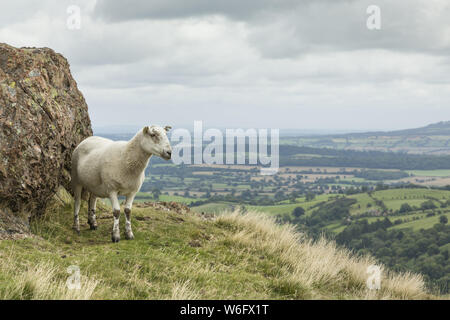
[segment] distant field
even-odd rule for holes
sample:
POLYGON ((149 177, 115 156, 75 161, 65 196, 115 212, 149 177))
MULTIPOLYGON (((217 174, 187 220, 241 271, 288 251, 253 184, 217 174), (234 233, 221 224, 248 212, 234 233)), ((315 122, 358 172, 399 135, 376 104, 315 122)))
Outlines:
MULTIPOLYGON (((401 224, 390 227, 395 229, 406 228, 412 228, 413 230, 426 229, 433 227, 439 220, 439 214, 432 217, 426 217, 427 213, 437 210, 445 215, 450 219, 450 211, 446 208, 441 209, 441 204, 450 199, 450 191, 420 188, 415 188, 411 189, 392 189, 373 192, 371 196, 366 193, 345 196, 358 201, 350 207, 350 212, 354 220, 367 219, 369 224, 386 218, 381 215, 383 208, 377 205, 377 201, 382 201, 388 210, 394 212, 400 209, 402 204, 407 203, 417 210, 401 215, 388 215, 387 218, 393 223, 399 219, 403 221, 401 224), (431 200, 436 204, 437 209, 423 211, 419 209, 422 203, 431 200), (369 212, 378 212, 381 216, 359 217, 357 216, 369 212)), ((326 201, 332 201, 337 195, 331 195, 323 194, 310 201, 306 201, 304 197, 296 199, 296 204, 289 201, 283 201, 276 205, 265 206, 245 205, 246 210, 252 210, 266 213, 270 215, 290 215, 296 207, 301 207, 305 209, 305 215, 309 217, 316 208, 319 203, 326 201)), ((223 202, 206 204, 192 209, 197 212, 206 212, 217 213, 234 208, 240 208, 239 204, 223 202)), ((344 230, 345 226, 342 221, 336 221, 329 224, 326 228, 336 234, 344 230)))
POLYGON ((305 207, 305 204, 279 204, 281 205, 267 206, 246 206, 248 209, 266 213, 273 215, 281 214, 286 213, 290 213, 297 207, 305 207))
POLYGON ((429 177, 450 177, 450 170, 413 170, 409 171, 406 171, 407 173, 412 174, 415 176, 422 177, 426 176, 429 177))
MULTIPOLYGON (((427 229, 431 228, 432 227, 439 222, 440 215, 436 215, 436 216, 426 218, 418 220, 412 221, 406 223, 391 227, 391 228, 398 229, 410 228, 414 230, 427 229)), ((445 215, 449 220, 450 222, 450 212, 441 215, 445 215)))
MULTIPOLYGON (((376 222, 378 220, 382 220, 386 218, 388 218, 393 224, 394 222, 394 221, 399 219, 406 220, 412 220, 415 218, 425 219, 426 217, 426 213, 421 212, 421 213, 412 214, 398 215, 400 216, 394 215, 396 216, 378 217, 365 217, 357 219, 355 220, 361 220, 365 219, 366 220, 370 223, 376 222)), ((403 225, 407 224, 405 223, 406 224, 401 224, 403 225)))
MULTIPOLYGON (((424 201, 432 200, 439 209, 440 205, 439 201, 444 202, 450 199, 450 191, 420 188, 415 188, 411 189, 393 189, 373 192, 371 197, 366 193, 345 196, 358 201, 351 207, 350 212, 353 215, 358 215, 372 210, 376 210, 381 212, 383 208, 379 207, 376 203, 376 200, 381 200, 388 210, 399 210, 402 204, 407 203, 411 206, 420 207, 424 201)), ((290 213, 297 207, 302 207, 306 210, 306 215, 310 215, 316 205, 322 202, 336 197, 336 195, 323 194, 316 196, 312 201, 306 201, 304 197, 297 198, 295 204, 288 201, 283 201, 276 205, 265 206, 245 205, 246 209, 253 210, 267 213, 271 215, 285 214, 290 213)), ((194 211, 216 212, 225 207, 233 206, 232 202, 226 205, 223 203, 210 203, 199 207, 194 207, 194 211)))
POLYGON ((354 216, 368 211, 369 210, 381 210, 383 209, 376 204, 376 200, 381 200, 388 210, 399 210, 402 204, 407 203, 411 206, 419 207, 424 202, 431 199, 437 207, 440 207, 440 201, 444 202, 450 199, 450 191, 418 188, 412 189, 393 189, 374 192, 371 197, 366 193, 347 196, 350 198, 356 199, 358 202, 351 207, 351 212, 354 216))
POLYGON ((361 194, 351 195, 347 197, 349 198, 356 199, 358 202, 356 204, 352 205, 350 212, 353 215, 357 215, 362 213, 365 212, 371 208, 377 208, 374 199, 372 199, 367 193, 363 193, 361 194))
POLYGON ((402 152, 418 154, 450 154, 450 148, 448 144, 449 138, 448 131, 443 134, 429 133, 426 128, 424 131, 419 130, 416 134, 409 132, 407 133, 399 131, 398 135, 390 133, 383 134, 382 132, 373 133, 340 135, 323 135, 315 136, 285 137, 281 138, 280 143, 290 145, 304 146, 318 148, 344 149, 359 150, 364 151, 371 150, 389 152, 402 152))
POLYGON ((334 197, 337 195, 318 195, 315 199, 310 201, 306 201, 304 197, 296 199, 297 203, 289 203, 285 201, 277 205, 269 206, 246 206, 249 210, 253 210, 267 213, 275 215, 280 214, 291 213, 297 207, 303 207, 306 211, 307 216, 312 212, 311 208, 323 201, 327 201, 330 197, 334 197))
POLYGON ((428 197, 434 198, 442 200, 446 199, 450 199, 450 191, 444 190, 440 190, 421 188, 412 188, 408 189, 393 189, 374 192, 374 196, 378 199, 385 200, 396 200, 405 199, 403 200, 412 199, 425 199, 428 197))
MULTIPOLYGON (((161 201, 170 202, 170 201, 182 203, 187 204, 189 204, 193 202, 198 200, 198 199, 183 197, 184 196, 164 195, 160 195, 159 199, 156 201, 161 201)), ((136 196, 135 202, 155 201, 151 193, 143 192, 139 192, 136 196)))
MULTIPOLYGON (((243 205, 248 210, 252 210, 267 213, 271 215, 276 215, 280 214, 291 213, 297 207, 302 207, 306 210, 307 214, 310 214, 312 207, 324 201, 327 201, 330 197, 334 197, 337 195, 324 195, 326 194, 317 196, 314 200, 306 201, 304 197, 296 199, 297 203, 289 203, 289 201, 283 201, 276 205, 263 206, 251 205, 243 205)), ((204 212, 217 213, 222 211, 233 207, 238 208, 242 206, 242 205, 236 203, 228 202, 214 202, 198 206, 192 207, 192 210, 199 212, 204 212)))

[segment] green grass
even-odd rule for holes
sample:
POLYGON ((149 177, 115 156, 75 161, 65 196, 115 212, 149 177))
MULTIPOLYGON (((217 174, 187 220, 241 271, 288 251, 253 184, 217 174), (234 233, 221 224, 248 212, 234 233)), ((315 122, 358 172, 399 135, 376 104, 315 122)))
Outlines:
POLYGON ((366 212, 371 209, 376 208, 377 208, 374 200, 366 193, 360 193, 362 194, 357 194, 348 196, 348 198, 356 199, 357 201, 358 202, 351 206, 350 213, 353 215, 357 215, 366 212), (370 203, 371 207, 367 207, 370 203))
POLYGON ((342 223, 334 223, 327 225, 325 228, 329 230, 330 231, 335 232, 333 233, 337 234, 341 232, 345 229, 346 226, 341 224, 342 223))
MULTIPOLYGON (((14 261, 18 266, 33 265, 43 262, 50 262, 58 268, 58 277, 62 279, 69 276, 64 271, 69 265, 78 265, 83 276, 101 281, 91 298, 112 299, 170 299, 174 292, 174 286, 189 284, 189 291, 208 299, 229 298, 243 299, 276 298, 284 297, 285 292, 269 288, 277 283, 278 276, 281 271, 276 263, 277 258, 266 256, 261 260, 261 254, 237 247, 228 240, 231 231, 226 227, 213 222, 203 221, 197 217, 168 212, 164 212, 147 209, 133 209, 133 228, 136 239, 132 241, 123 240, 116 244, 111 243, 110 234, 112 223, 111 215, 107 213, 98 214, 99 230, 90 231, 85 223, 82 224, 81 235, 76 235, 71 229, 71 207, 68 206, 53 216, 33 225, 33 230, 40 238, 12 241, 0 241, 0 255, 14 254, 14 261)), ((297 298, 288 292, 285 298, 297 298)))

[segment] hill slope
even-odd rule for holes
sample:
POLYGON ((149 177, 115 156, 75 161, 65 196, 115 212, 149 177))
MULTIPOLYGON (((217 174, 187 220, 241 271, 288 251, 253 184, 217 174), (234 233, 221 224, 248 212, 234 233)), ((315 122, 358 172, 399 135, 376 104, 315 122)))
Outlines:
POLYGON ((302 136, 298 137, 283 137, 280 142, 283 144, 320 148, 363 150, 368 150, 387 151, 429 155, 434 154, 450 154, 450 147, 449 143, 450 131, 450 121, 444 121, 419 128, 391 131, 368 132, 331 135, 302 136))
POLYGON ((358 138, 376 136, 416 136, 420 135, 422 136, 445 135, 450 135, 450 121, 443 121, 431 124, 422 127, 398 130, 386 131, 377 131, 359 132, 339 134, 329 135, 322 135, 322 137, 325 137, 358 138))
POLYGON ((431 297, 423 289, 424 285, 420 275, 383 273, 380 291, 366 289, 367 267, 375 263, 373 259, 350 256, 349 252, 336 249, 333 243, 322 241, 314 243, 295 232, 288 226, 278 226, 267 216, 251 213, 244 215, 237 213, 229 213, 213 219, 206 219, 191 213, 183 214, 149 208, 135 209, 133 223, 136 239, 132 241, 123 240, 117 244, 110 243, 111 214, 98 212, 99 230, 90 232, 85 223, 79 237, 71 229, 71 203, 62 207, 56 207, 42 220, 31 223, 36 236, 21 240, 0 240, 0 298, 29 299, 62 299, 66 298, 97 299, 273 299, 408 299, 431 297), (67 268, 72 265, 79 266, 81 275, 81 290, 69 290, 64 286, 68 277, 67 268))
POLYGON ((408 129, 391 131, 381 132, 369 132, 358 134, 359 133, 352 134, 347 135, 349 136, 371 136, 375 134, 390 136, 416 136, 420 135, 424 136, 443 135, 450 135, 450 121, 441 121, 443 122, 434 123, 423 127, 408 129))

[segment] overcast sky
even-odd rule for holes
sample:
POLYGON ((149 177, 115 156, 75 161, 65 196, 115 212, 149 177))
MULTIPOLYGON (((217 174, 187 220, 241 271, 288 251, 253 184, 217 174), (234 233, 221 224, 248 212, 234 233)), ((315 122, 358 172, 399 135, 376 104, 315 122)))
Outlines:
POLYGON ((135 126, 154 124, 188 126, 195 120, 203 120, 207 127, 238 127, 363 130, 407 128, 450 119, 450 1, 446 0, 236 0, 216 1, 212 0, 80 1, 31 1, 15 0, 0 4, 0 41, 16 46, 47 46, 62 54, 69 60, 73 74, 87 101, 94 127, 114 125, 135 126), (381 30, 368 30, 366 8, 373 3, 381 8, 381 30), (72 31, 67 26, 67 7, 73 3, 81 8, 81 29, 72 31))

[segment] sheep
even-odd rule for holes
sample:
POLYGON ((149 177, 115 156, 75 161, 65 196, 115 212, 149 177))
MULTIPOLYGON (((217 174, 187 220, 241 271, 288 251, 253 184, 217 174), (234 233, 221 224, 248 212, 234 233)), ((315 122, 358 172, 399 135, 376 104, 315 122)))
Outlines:
POLYGON ((119 220, 120 214, 120 205, 118 199, 118 195, 126 196, 126 201, 124 211, 126 219, 125 230, 125 236, 127 240, 135 239, 131 227, 131 210, 133 201, 145 178, 145 170, 152 155, 158 156, 166 160, 171 160, 172 149, 166 133, 172 128, 168 126, 163 128, 159 126, 147 126, 140 130, 130 141, 114 141, 100 137, 93 136, 85 139, 76 147, 72 155, 71 183, 74 194, 74 229, 79 235, 80 231, 78 215, 83 191, 87 191, 89 195, 88 206, 88 222, 91 230, 97 230, 97 224, 95 214, 97 198, 109 198, 112 204, 114 220, 112 232, 112 242, 120 242, 119 220))

